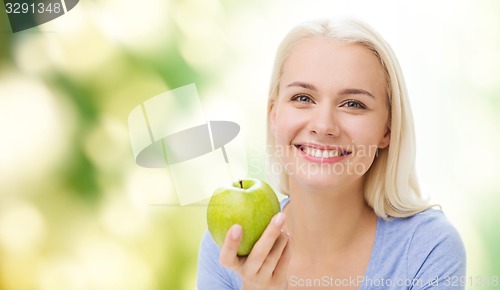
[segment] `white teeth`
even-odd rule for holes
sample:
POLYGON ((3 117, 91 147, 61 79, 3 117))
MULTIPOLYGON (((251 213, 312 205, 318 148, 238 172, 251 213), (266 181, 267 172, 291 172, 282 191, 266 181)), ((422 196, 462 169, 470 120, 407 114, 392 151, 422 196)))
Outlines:
POLYGON ((319 158, 331 158, 335 157, 340 156, 340 155, 339 151, 335 150, 321 150, 308 147, 303 147, 302 150, 307 154, 314 157, 319 158))

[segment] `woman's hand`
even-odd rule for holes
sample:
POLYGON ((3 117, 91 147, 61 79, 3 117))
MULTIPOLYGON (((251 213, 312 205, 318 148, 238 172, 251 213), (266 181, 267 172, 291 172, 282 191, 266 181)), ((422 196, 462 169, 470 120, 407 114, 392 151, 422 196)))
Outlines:
POLYGON ((241 257, 237 256, 237 250, 242 238, 242 229, 240 225, 235 224, 229 230, 226 236, 225 241, 220 253, 220 261, 221 265, 233 270, 241 277, 243 284, 242 289, 253 290, 264 289, 268 290, 275 289, 280 290, 287 289, 287 272, 288 266, 291 256, 291 240, 289 235, 282 232, 282 227, 285 221, 285 215, 280 212, 274 216, 264 232, 247 257, 241 257))

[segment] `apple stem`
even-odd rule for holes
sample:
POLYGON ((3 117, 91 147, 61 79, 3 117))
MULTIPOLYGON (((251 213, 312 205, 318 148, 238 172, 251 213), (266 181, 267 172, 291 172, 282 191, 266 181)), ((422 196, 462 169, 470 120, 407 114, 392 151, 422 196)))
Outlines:
POLYGON ((240 187, 243 189, 243 180, 239 180, 240 187))

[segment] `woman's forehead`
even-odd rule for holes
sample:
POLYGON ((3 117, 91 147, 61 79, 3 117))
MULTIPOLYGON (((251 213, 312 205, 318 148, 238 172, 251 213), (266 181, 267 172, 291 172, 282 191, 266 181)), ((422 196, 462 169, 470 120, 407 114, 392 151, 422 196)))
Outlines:
POLYGON ((283 65, 280 87, 286 86, 291 82, 301 81, 308 83, 315 83, 319 86, 333 82, 338 85, 357 86, 366 86, 372 90, 385 92, 386 83, 385 74, 380 61, 373 51, 361 44, 343 41, 334 40, 320 37, 301 40, 291 51, 283 65))

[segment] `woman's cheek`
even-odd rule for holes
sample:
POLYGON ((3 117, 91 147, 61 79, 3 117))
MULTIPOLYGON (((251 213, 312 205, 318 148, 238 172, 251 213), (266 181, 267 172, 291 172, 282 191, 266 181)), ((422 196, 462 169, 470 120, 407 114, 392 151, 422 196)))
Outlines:
POLYGON ((297 114, 293 114, 293 112, 289 109, 282 109, 277 116, 276 124, 277 124, 276 128, 277 134, 281 136, 280 137, 284 139, 288 139, 288 141, 291 141, 291 139, 297 132, 297 122, 298 118, 297 114))

